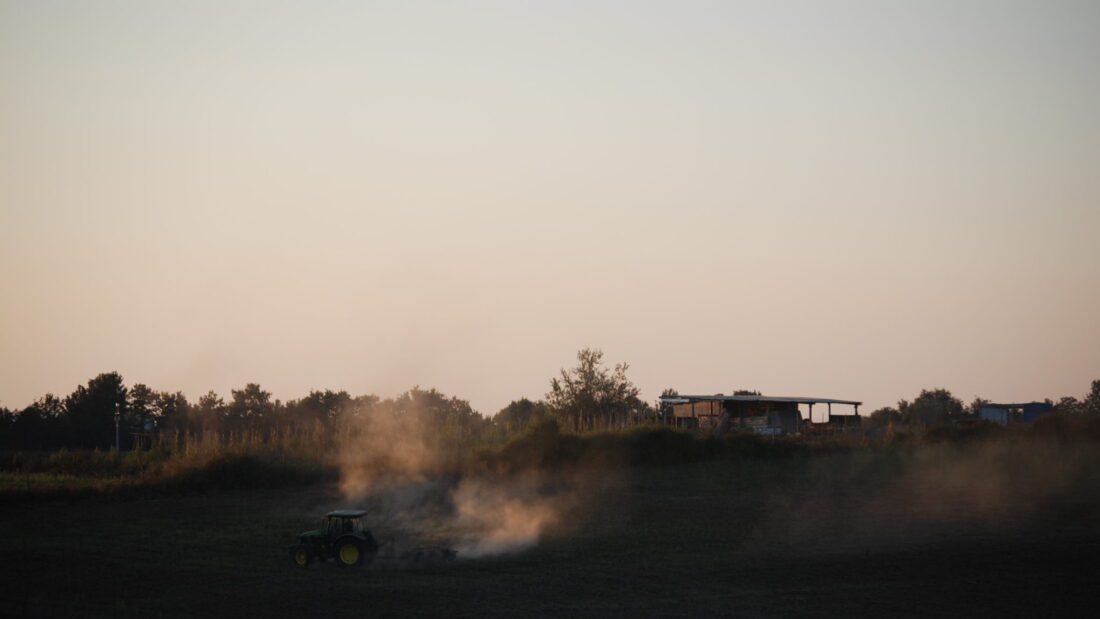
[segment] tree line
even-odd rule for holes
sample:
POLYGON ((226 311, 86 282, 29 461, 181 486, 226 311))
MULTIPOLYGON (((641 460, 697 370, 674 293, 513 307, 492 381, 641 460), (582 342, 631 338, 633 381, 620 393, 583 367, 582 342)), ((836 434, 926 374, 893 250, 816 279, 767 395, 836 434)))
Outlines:
POLYGON ((49 393, 19 412, 0 408, 0 447, 10 449, 103 449, 115 447, 116 436, 122 450, 148 445, 169 436, 223 440, 240 439, 270 441, 298 435, 330 440, 354 427, 383 417, 404 416, 408 422, 447 430, 458 439, 483 433, 488 420, 473 410, 468 402, 430 389, 416 387, 396 397, 384 399, 372 394, 353 396, 346 391, 314 390, 305 397, 284 402, 272 398, 272 394, 253 382, 232 391, 228 400, 211 391, 192 402, 181 392, 159 392, 139 383, 127 388, 117 371, 98 375, 63 399, 49 393))
MULTIPOLYGON (((605 366, 601 350, 586 348, 577 353, 577 366, 559 371, 542 400, 517 399, 489 418, 476 412, 468 401, 418 386, 398 396, 384 399, 372 394, 353 396, 346 391, 314 390, 302 398, 282 402, 254 382, 232 391, 226 400, 212 390, 192 402, 180 391, 158 391, 139 383, 127 388, 119 372, 101 373, 62 398, 49 393, 18 412, 0 407, 0 448, 46 450, 62 448, 105 449, 117 445, 127 450, 169 437, 200 437, 221 440, 243 437, 264 442, 303 434, 325 441, 381 423, 417 428, 427 440, 465 447, 523 432, 531 423, 550 418, 569 431, 581 432, 657 422, 667 414, 666 405, 651 406, 640 399, 638 388, 627 378, 627 363, 605 366)), ((900 400, 897 406, 878 409, 870 417, 871 422, 931 426, 976 416, 987 400, 977 398, 968 406, 945 389, 924 390, 912 401, 900 400)), ((1056 413, 1100 415, 1100 380, 1095 380, 1084 401, 1068 396, 1051 403, 1056 413)), ((753 390, 737 389, 735 394, 760 395, 753 390)), ((661 396, 676 396, 676 390, 669 388, 661 396)))
MULTIPOLYGON (((977 396, 968 406, 961 400, 953 396, 949 390, 939 388, 922 391, 913 401, 899 400, 896 407, 883 407, 870 414, 870 420, 877 424, 894 424, 926 427, 979 418, 981 409, 992 402, 977 396)), ((1061 397, 1057 402, 1047 398, 1043 401, 1052 406, 1052 412, 1067 415, 1089 415, 1100 416, 1100 380, 1093 380, 1089 392, 1083 401, 1071 396, 1061 397)))
POLYGON ((477 413, 466 400, 417 386, 398 396, 384 399, 372 394, 353 396, 346 391, 314 390, 304 397, 281 402, 255 382, 231 391, 227 399, 211 390, 192 402, 180 391, 158 391, 140 383, 127 387, 118 371, 100 374, 62 398, 49 393, 18 412, 0 407, 0 448, 48 450, 61 448, 108 449, 118 444, 121 449, 131 449, 167 436, 270 441, 285 437, 307 435, 328 440, 376 424, 400 424, 419 431, 426 440, 446 441, 461 446, 522 432, 531 422, 552 417, 568 429, 579 431, 605 428, 655 420, 656 411, 638 398, 638 390, 626 376, 627 364, 604 367, 602 351, 586 348, 577 353, 578 365, 553 379, 544 401, 520 398, 489 418, 477 413))

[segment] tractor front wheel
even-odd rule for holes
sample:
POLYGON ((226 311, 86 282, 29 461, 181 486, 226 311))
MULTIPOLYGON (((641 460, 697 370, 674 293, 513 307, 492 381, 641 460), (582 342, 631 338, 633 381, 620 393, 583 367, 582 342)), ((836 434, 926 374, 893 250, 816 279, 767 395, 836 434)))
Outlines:
POLYGON ((353 537, 346 537, 337 541, 333 549, 336 562, 340 567, 353 567, 361 565, 365 558, 365 550, 360 540, 353 537))
POLYGON ((314 558, 314 554, 308 546, 302 545, 298 545, 291 548, 290 555, 292 562, 296 567, 304 569, 309 567, 314 558))

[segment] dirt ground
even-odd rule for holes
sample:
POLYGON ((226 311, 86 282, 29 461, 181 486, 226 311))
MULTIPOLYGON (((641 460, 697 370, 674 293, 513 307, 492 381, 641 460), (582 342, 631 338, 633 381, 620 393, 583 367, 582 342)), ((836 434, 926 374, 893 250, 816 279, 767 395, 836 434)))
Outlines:
MULTIPOLYGON (((1052 454, 1039 454, 1003 475, 986 469, 1000 460, 924 457, 904 461, 850 457, 778 462, 723 462, 607 473, 605 482, 530 548, 516 553, 460 560, 443 569, 341 569, 326 563, 301 571, 290 566, 286 547, 327 510, 347 506, 332 488, 274 490, 118 501, 43 502, 0 506, 0 615, 17 617, 336 616, 558 617, 765 616, 1094 616, 1100 597, 1100 469, 1092 456, 1076 456, 1055 471, 1028 475, 1052 454)), ((417 528, 371 512, 378 537, 416 535, 417 528)), ((403 539, 407 543, 447 541, 403 539)))

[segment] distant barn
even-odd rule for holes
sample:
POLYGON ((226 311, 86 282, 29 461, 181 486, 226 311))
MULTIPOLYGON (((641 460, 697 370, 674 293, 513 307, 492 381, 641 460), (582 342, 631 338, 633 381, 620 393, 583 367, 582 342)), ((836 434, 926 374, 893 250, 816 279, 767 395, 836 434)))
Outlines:
POLYGON ((743 395, 727 396, 719 394, 710 396, 685 395, 681 396, 665 396, 660 399, 662 404, 670 405, 671 411, 663 421, 667 424, 689 429, 696 429, 720 434, 730 431, 747 431, 767 435, 795 434, 811 427, 818 430, 857 427, 860 422, 858 409, 863 402, 826 398, 790 397, 777 397, 757 395, 743 395), (852 414, 833 414, 832 404, 853 406, 852 414), (826 409, 821 419, 815 421, 813 407, 824 403, 826 409), (803 420, 800 404, 807 407, 807 415, 803 420))

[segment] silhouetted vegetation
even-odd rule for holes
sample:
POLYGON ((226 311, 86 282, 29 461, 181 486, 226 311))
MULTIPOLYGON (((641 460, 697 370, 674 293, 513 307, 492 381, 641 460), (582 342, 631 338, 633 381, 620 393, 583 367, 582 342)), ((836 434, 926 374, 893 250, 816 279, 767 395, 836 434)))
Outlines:
POLYGON ((507 435, 513 435, 525 432, 531 424, 553 417, 553 413, 548 404, 541 401, 532 401, 524 397, 519 400, 513 401, 494 416, 492 421, 500 431, 507 435))
MULTIPOLYGON (((415 443, 441 456, 440 466, 484 466, 503 471, 601 464, 644 465, 681 464, 719 458, 782 457, 834 449, 901 448, 930 444, 974 444, 996 440, 1100 441, 1100 380, 1094 381, 1086 398, 1062 397, 1050 413, 1029 424, 1001 426, 978 419, 985 400, 978 397, 968 406, 945 389, 922 390, 916 398, 874 411, 861 427, 835 435, 774 438, 741 433, 717 438, 660 426, 670 413, 666 406, 644 404, 626 374, 627 364, 604 367, 602 351, 584 348, 577 354, 577 366, 552 379, 545 400, 516 399, 491 417, 477 413, 466 400, 417 386, 390 399, 371 394, 354 396, 345 391, 317 390, 283 403, 254 382, 232 390, 227 401, 212 390, 191 403, 181 391, 158 391, 140 383, 127 387, 117 371, 98 375, 63 398, 48 393, 19 411, 0 408, 0 472, 5 490, 60 487, 171 487, 175 489, 274 485, 319 479, 331 474, 341 445, 370 446, 369 437, 409 433, 415 443)), ((754 390, 735 390, 737 394, 756 395, 754 390)), ((668 388, 661 395, 674 396, 678 391, 668 388)))
POLYGON ((546 395, 547 403, 556 416, 572 430, 577 431, 611 427, 620 427, 655 420, 655 412, 638 398, 639 389, 626 377, 627 363, 622 363, 606 369, 602 364, 603 352, 596 349, 586 348, 577 353, 577 367, 568 370, 562 369, 559 377, 551 379, 551 390, 546 395))
POLYGON ((776 439, 752 434, 731 434, 719 438, 664 426, 644 425, 616 431, 603 431, 579 434, 562 432, 557 421, 548 419, 532 426, 525 434, 514 437, 501 447, 483 450, 479 455, 480 461, 494 471, 517 472, 527 470, 560 470, 572 467, 588 468, 611 465, 656 466, 701 462, 716 459, 736 459, 760 457, 785 457, 832 449, 837 445, 825 442, 807 443, 792 438, 776 439))

